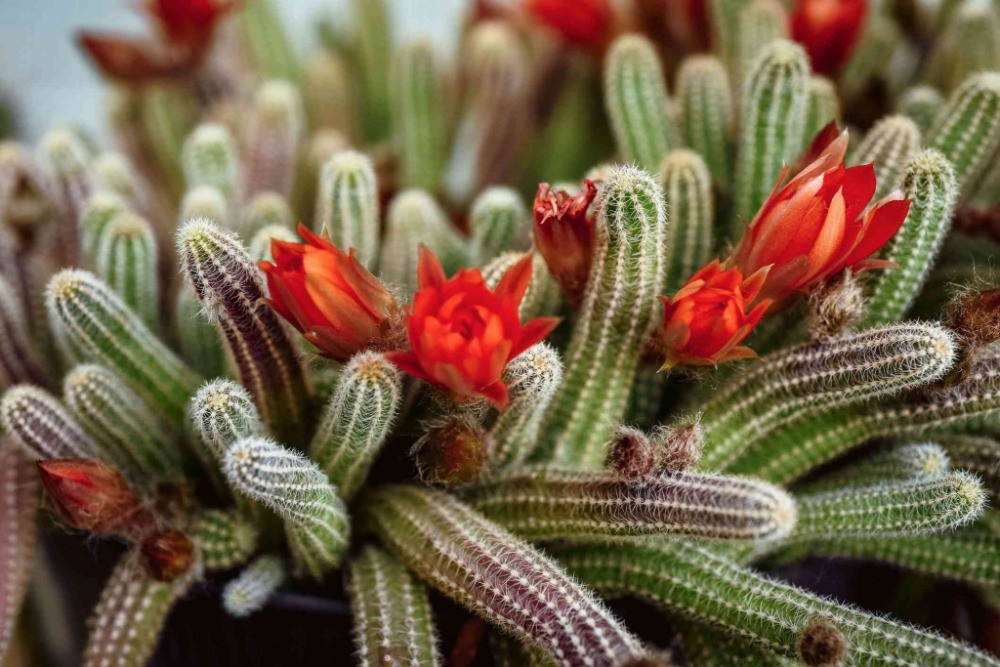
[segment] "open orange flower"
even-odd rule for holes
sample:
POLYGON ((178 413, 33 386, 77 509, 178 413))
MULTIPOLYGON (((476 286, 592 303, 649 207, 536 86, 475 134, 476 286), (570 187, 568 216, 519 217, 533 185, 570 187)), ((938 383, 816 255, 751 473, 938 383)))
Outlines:
POLYGON ((810 58, 814 70, 819 73, 832 76, 840 69, 850 55, 861 32, 867 8, 867 0, 796 0, 790 19, 792 37, 804 46, 810 58))
POLYGON ((531 279, 532 261, 530 253, 508 270, 494 290, 489 289, 478 269, 463 269, 448 280, 437 257, 427 247, 421 246, 418 261, 418 289, 406 320, 406 325, 411 349, 391 352, 386 355, 401 370, 450 392, 460 400, 483 396, 502 411, 508 403, 508 391, 500 376, 510 361, 546 337, 558 323, 558 318, 543 317, 521 324, 518 310, 531 279))
POLYGON ((758 323, 772 301, 762 300, 748 312, 749 306, 757 299, 768 272, 767 268, 760 269, 746 279, 738 268, 726 268, 717 258, 698 271, 672 298, 661 296, 664 307, 663 323, 659 331, 659 342, 666 357, 662 369, 668 369, 678 364, 701 365, 712 365, 731 360, 757 356, 749 348, 739 345, 758 323))
POLYGON ((352 248, 348 254, 300 224, 297 231, 306 242, 297 243, 272 240, 271 252, 275 262, 262 261, 259 265, 266 275, 270 298, 268 302, 273 309, 297 329, 326 356, 345 362, 355 353, 386 337, 398 307, 395 300, 383 284, 356 259, 352 248))
POLYGON ((599 47, 607 40, 614 17, 614 11, 610 0, 526 0, 526 9, 531 15, 554 31, 567 43, 587 47, 599 47))
POLYGON ((573 303, 581 302, 592 263, 595 240, 595 222, 587 212, 598 191, 592 180, 585 180, 581 192, 574 196, 562 190, 551 190, 548 183, 540 183, 533 205, 535 246, 544 259, 551 274, 573 303))
POLYGON ((893 266, 887 262, 867 259, 888 242, 900 228, 909 210, 910 202, 897 196, 890 197, 868 208, 876 187, 873 164, 845 168, 843 164, 848 139, 845 131, 824 149, 818 157, 784 185, 789 169, 783 171, 775 188, 747 228, 734 253, 734 264, 746 275, 771 266, 762 295, 778 300, 826 280, 846 268, 856 271, 893 266))

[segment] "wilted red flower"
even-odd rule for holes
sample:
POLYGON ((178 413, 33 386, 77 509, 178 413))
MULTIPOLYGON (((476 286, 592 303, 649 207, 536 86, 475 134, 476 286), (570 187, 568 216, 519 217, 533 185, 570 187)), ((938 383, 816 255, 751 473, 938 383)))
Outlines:
POLYGON ((405 322, 411 349, 391 352, 386 355, 401 370, 446 390, 460 398, 485 397, 499 409, 505 409, 509 392, 500 377, 508 362, 547 336, 559 322, 557 318, 545 317, 535 318, 522 326, 518 310, 532 276, 532 260, 529 254, 508 270, 494 290, 489 289, 478 269, 463 269, 448 280, 437 257, 427 247, 421 246, 418 261, 418 290, 405 322))
POLYGON ((860 35, 867 8, 867 0, 796 0, 790 19, 792 38, 804 46, 816 72, 827 75, 834 75, 846 61, 850 55, 860 35))
POLYGON ((872 164, 844 168, 843 159, 847 144, 847 132, 828 145, 818 158, 783 185, 789 169, 783 171, 775 188, 747 228, 735 251, 734 264, 746 275, 771 266, 763 291, 764 296, 781 299, 797 291, 803 291, 849 267, 855 271, 893 266, 886 262, 866 259, 886 244, 900 228, 909 210, 910 201, 896 197, 887 198, 867 209, 877 187, 872 164))
POLYGON ((563 40, 571 44, 587 47, 600 46, 608 37, 610 28, 614 18, 614 10, 609 0, 526 0, 526 9, 530 14, 560 35, 563 40))
POLYGON ((167 40, 174 44, 198 45, 209 41, 220 18, 237 6, 236 0, 146 0, 146 10, 152 18, 156 20, 167 40))
POLYGON ((664 305, 664 317, 658 338, 666 357, 662 368, 666 369, 679 364, 706 365, 755 356, 751 349, 739 345, 758 323, 770 304, 771 300, 762 300, 748 312, 749 306, 757 299, 768 271, 765 267, 744 280, 744 274, 738 268, 725 268, 717 258, 698 271, 672 298, 663 296, 659 297, 664 305))
POLYGON ((140 547, 140 551, 146 568, 152 577, 160 581, 172 581, 189 570, 194 560, 194 548, 192 542, 182 532, 174 530, 168 530, 152 534, 144 540, 140 547))
POLYGON ((395 300, 383 284, 356 259, 353 249, 346 253, 300 224, 297 230, 304 243, 297 243, 272 240, 271 251, 274 262, 263 261, 258 264, 266 275, 270 298, 268 302, 273 309, 297 329, 326 356, 345 362, 356 352, 385 338, 398 307, 395 300))
POLYGON ((549 270, 555 280, 574 303, 581 302, 592 263, 595 237, 595 222, 586 212, 598 191, 592 180, 585 180, 581 192, 574 196, 563 190, 551 190, 548 183, 540 183, 533 205, 535 246, 544 259, 549 270))
POLYGON ((138 534, 153 524, 153 519, 122 475, 114 468, 95 459, 75 459, 37 461, 42 484, 59 519, 70 527, 99 534, 138 534))

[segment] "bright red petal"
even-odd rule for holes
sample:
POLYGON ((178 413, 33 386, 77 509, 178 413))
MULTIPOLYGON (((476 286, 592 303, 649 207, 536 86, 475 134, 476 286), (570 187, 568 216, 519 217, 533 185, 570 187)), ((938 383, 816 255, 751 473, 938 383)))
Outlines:
POLYGON ((480 393, 492 403, 498 410, 502 411, 506 409, 509 401, 509 395, 507 387, 501 380, 498 380, 480 390, 480 393))
POLYGON ((516 306, 519 306, 529 286, 532 275, 533 259, 531 253, 526 253, 521 259, 508 269, 494 291, 496 297, 502 299, 508 296, 516 306))
POLYGON ((418 284, 421 289, 428 287, 439 287, 444 284, 447 280, 444 270, 439 260, 427 246, 420 244, 418 252, 418 266, 417 270, 418 284))

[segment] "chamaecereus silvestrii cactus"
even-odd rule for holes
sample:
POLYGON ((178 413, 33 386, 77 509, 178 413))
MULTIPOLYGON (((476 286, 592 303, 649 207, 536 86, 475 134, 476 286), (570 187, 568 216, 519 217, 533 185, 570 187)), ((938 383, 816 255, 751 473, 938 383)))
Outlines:
POLYGON ((986 0, 912 3, 800 0, 472 2, 453 54, 428 37, 402 38, 387 0, 353 0, 347 21, 322 19, 317 50, 301 54, 274 0, 144 2, 152 33, 140 39, 83 31, 78 43, 107 82, 111 149, 74 124, 52 129, 34 147, 17 137, 0 142, 0 660, 20 665, 266 664, 453 665, 1000 665, 1000 276, 993 270, 1000 234, 1000 8, 986 0), (100 596, 83 593, 97 559, 107 580, 100 596))

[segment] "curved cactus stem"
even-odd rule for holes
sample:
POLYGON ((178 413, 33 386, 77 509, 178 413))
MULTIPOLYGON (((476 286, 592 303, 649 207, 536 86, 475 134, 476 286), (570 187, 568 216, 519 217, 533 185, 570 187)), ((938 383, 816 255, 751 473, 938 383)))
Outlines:
POLYGON ((288 36, 279 11, 272 0, 249 0, 242 6, 236 17, 241 35, 251 54, 255 70, 264 76, 296 82, 300 75, 300 67, 292 44, 288 36))
POLYGON ((259 534, 256 527, 236 512, 219 510, 205 510, 193 519, 189 532, 190 538, 196 546, 205 569, 209 571, 230 569, 247 561, 256 549, 258 544, 259 534))
POLYGON ((28 383, 40 385, 46 385, 47 373, 44 365, 29 336, 28 322, 18 295, 6 279, 0 277, 0 392, 17 383, 28 383))
POLYGON ((748 0, 740 10, 735 34, 736 50, 734 81, 739 85, 743 84, 755 60, 768 45, 779 39, 787 39, 789 21, 788 12, 780 0, 748 0))
POLYGON ((53 204, 59 223, 59 232, 55 239, 63 265, 75 265, 80 253, 79 220, 89 198, 97 187, 97 180, 92 168, 90 150, 78 134, 69 129, 56 129, 43 136, 41 144, 42 162, 49 176, 53 204))
MULTIPOLYGON (((227 208, 231 211, 241 196, 240 188, 241 178, 241 166, 234 139, 226 127, 216 124, 206 123, 196 127, 186 139, 182 150, 181 161, 187 189, 203 186, 210 186, 218 189, 227 204, 227 208)), ((219 220, 220 224, 228 224, 229 220, 219 220)))
POLYGON ((36 544, 36 513, 39 495, 38 475, 33 463, 7 439, 0 443, 0 562, 4 563, 0 571, 0 661, 4 660, 10 646, 26 591, 36 544))
POLYGON ((283 225, 269 224, 259 228, 250 240, 248 247, 248 251, 254 262, 268 261, 273 262, 273 257, 271 251, 273 240, 294 243, 301 243, 301 240, 295 232, 283 225))
POLYGON ((749 667, 791 667, 799 662, 782 657, 751 641, 747 641, 706 624, 698 623, 679 617, 671 616, 671 626, 680 633, 682 652, 688 664, 718 667, 738 667, 742 665, 749 667))
POLYGON ((154 330, 159 326, 160 314, 157 243, 152 226, 142 217, 126 211, 112 217, 97 236, 92 259, 95 274, 110 286, 130 309, 137 314, 147 326, 154 330))
POLYGON ((825 77, 814 75, 809 78, 807 86, 808 96, 806 117, 803 130, 802 146, 809 146, 816 135, 827 125, 832 122, 839 123, 841 115, 840 103, 834 83, 825 77))
POLYGON ((183 359, 204 377, 218 377, 227 373, 228 360, 222 333, 210 319, 189 280, 185 279, 178 288, 175 305, 176 338, 179 352, 183 359))
POLYGON ((909 118, 915 123, 922 136, 926 135, 944 105, 945 101, 940 92, 934 87, 922 85, 918 85, 905 90, 898 98, 896 104, 896 112, 909 118))
POLYGON ((387 280, 400 284, 412 291, 417 289, 417 258, 419 245, 424 244, 440 258, 446 272, 450 274, 468 261, 468 250, 442 208, 428 192, 421 190, 407 190, 398 194, 389 205, 385 237, 380 258, 381 275, 387 280))
POLYGON ((995 506, 1000 496, 1000 444, 992 437, 954 434, 952 435, 941 435, 935 438, 955 469, 967 470, 975 474, 981 479, 995 506))
POLYGON ((962 84, 969 76, 979 72, 1000 70, 1000 15, 995 7, 987 2, 972 1, 954 4, 958 7, 949 14, 941 31, 936 36, 926 64, 926 80, 944 90, 950 91, 962 84))
POLYGON ((227 583, 222 593, 223 607, 231 615, 238 618, 247 617, 263 608, 274 593, 284 582, 287 577, 286 567, 282 559, 272 555, 263 555, 254 560, 235 578, 227 583))
POLYGON ((70 458, 88 458, 100 455, 98 446, 54 396, 39 387, 28 385, 16 385, 6 391, 0 401, 0 419, 4 432, 26 455, 35 460, 70 458))
MULTIPOLYGON (((264 258, 260 252, 254 250, 254 245, 262 230, 267 229, 272 230, 272 235, 277 235, 280 240, 292 240, 298 242, 298 237, 294 234, 293 214, 285 197, 273 192, 262 192, 251 199, 244 208, 241 217, 240 229, 242 238, 248 239, 252 257, 256 260, 264 258)), ((268 255, 270 250, 268 242, 267 247, 268 255)))
POLYGON ((863 488, 885 483, 938 480, 952 469, 950 457, 943 447, 933 442, 893 446, 865 457, 858 461, 839 468, 818 478, 796 486, 796 494, 814 494, 851 488, 863 488))
POLYGON ((106 190, 97 190, 88 198, 85 207, 81 210, 79 224, 81 261, 89 268, 93 268, 94 257, 98 244, 108 223, 119 214, 130 209, 125 199, 117 193, 106 190))
POLYGON ((528 220, 528 212, 519 194, 511 188, 495 186, 485 190, 476 197, 471 206, 469 223, 472 231, 471 252, 477 263, 482 264, 506 251, 523 247, 526 234, 530 227, 528 220))
POLYGON ((362 87, 362 117, 365 137, 369 142, 383 139, 389 130, 392 41, 393 33, 390 14, 384 0, 352 0, 351 7, 357 43, 357 71, 362 87))
POLYGON ((311 127, 315 129, 336 131, 342 133, 345 138, 358 138, 359 110, 353 83, 350 76, 346 57, 328 49, 321 49, 308 58, 304 68, 302 92, 311 127))

